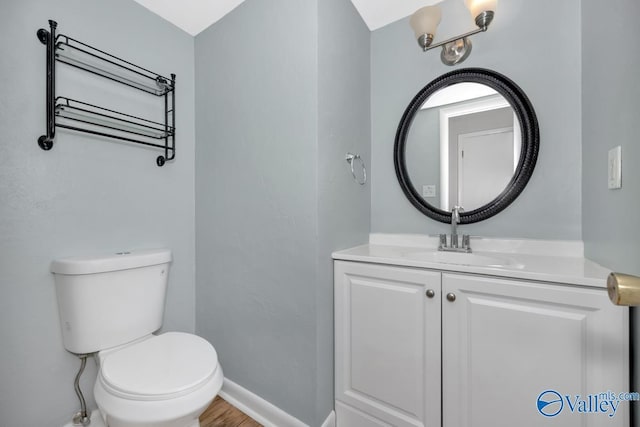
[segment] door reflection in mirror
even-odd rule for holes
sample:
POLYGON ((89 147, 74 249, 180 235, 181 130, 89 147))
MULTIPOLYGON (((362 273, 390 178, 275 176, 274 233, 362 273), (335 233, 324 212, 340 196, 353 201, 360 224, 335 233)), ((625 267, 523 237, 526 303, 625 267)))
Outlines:
MULTIPOLYGON (((455 206, 467 206, 471 209, 476 209, 494 198, 504 190, 509 182, 517 165, 517 158, 514 164, 514 146, 513 127, 506 128, 495 128, 477 132, 467 133, 459 133, 457 140, 457 162, 451 161, 449 184, 450 203, 455 206), (453 167, 457 167, 457 182, 452 182, 455 175, 453 167), (457 186, 457 193, 453 191, 457 186)), ((450 160, 451 156, 452 149, 450 149, 450 160)))
POLYGON ((487 204, 500 195, 511 181, 519 161, 521 149, 521 133, 518 121, 508 101, 488 86, 476 83, 459 83, 440 90, 427 99, 415 116, 408 135, 406 147, 407 170, 410 178, 427 203, 449 212, 453 206, 463 206, 466 211, 471 211, 487 204))

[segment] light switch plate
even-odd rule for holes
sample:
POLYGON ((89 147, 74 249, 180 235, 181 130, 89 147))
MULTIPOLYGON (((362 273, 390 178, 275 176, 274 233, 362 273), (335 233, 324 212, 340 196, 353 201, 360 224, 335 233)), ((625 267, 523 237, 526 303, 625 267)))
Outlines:
POLYGON ((621 189, 621 146, 618 146, 608 151, 608 189, 621 189))
POLYGON ((436 197, 436 185, 423 185, 422 188, 422 196, 425 197, 436 197))

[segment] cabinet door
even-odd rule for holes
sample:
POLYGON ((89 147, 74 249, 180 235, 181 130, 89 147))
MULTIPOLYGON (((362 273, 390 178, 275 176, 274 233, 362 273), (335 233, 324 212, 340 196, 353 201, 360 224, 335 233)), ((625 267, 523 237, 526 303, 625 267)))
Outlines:
POLYGON ((443 427, 463 427, 616 426, 629 426, 629 402, 620 402, 614 416, 609 404, 596 403, 589 395, 610 392, 629 392, 628 310, 611 304, 604 290, 452 274, 443 274, 443 427), (447 297, 448 293, 456 296, 452 303, 447 297), (546 416, 538 411, 540 401, 546 416), (599 406, 599 412, 584 413, 599 406), (552 391, 541 396, 547 389, 552 391))
MULTIPOLYGON (((336 399, 384 422, 380 425, 388 424, 399 427, 420 426, 439 427, 441 422, 441 368, 440 321, 441 309, 440 286, 441 274, 422 270, 337 261, 335 265, 335 309, 336 399), (433 298, 426 295, 427 289, 433 291, 433 298)), ((338 427, 349 427, 338 416, 337 423, 338 427)))

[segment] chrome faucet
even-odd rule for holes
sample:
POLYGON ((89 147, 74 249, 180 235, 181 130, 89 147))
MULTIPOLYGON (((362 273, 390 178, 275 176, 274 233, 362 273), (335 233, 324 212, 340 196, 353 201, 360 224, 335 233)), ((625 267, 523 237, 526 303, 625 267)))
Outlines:
POLYGON ((442 251, 465 252, 469 253, 472 252, 470 245, 470 235, 462 235, 462 245, 460 246, 458 241, 459 235, 458 237, 457 227, 460 222, 460 213, 465 211, 462 206, 454 206, 451 212, 451 227, 450 244, 447 244, 447 237, 444 233, 440 235, 440 242, 438 250, 442 251))
POLYGON ((451 213, 451 248, 458 248, 458 241, 457 226, 460 221, 460 212, 464 212, 464 208, 460 206, 454 206, 451 213))

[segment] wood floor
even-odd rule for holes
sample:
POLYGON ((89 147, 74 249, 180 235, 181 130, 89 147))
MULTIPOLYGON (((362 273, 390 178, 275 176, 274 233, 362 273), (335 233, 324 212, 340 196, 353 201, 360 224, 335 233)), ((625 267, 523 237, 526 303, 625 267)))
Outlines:
POLYGON ((201 416, 200 421, 201 427, 263 427, 261 425, 239 410, 231 405, 223 399, 218 396, 201 416))

